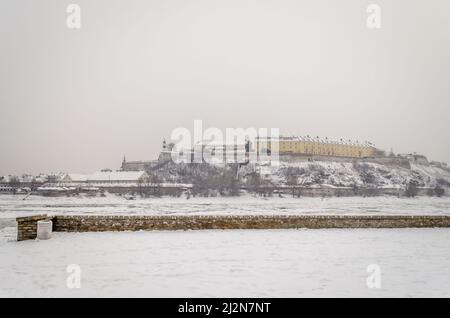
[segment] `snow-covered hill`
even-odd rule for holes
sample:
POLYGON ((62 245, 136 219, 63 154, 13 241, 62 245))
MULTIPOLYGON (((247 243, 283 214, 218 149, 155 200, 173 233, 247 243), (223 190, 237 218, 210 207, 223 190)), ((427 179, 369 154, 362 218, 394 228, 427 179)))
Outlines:
POLYGON ((418 164, 412 164, 410 169, 399 166, 389 166, 377 163, 369 162, 347 162, 317 161, 315 162, 282 162, 279 167, 265 167, 264 172, 264 176, 277 184, 292 184, 307 185, 326 184, 344 187, 360 187, 403 188, 411 181, 416 181, 419 187, 433 188, 437 186, 448 186, 450 183, 450 171, 433 166, 418 164))
POLYGON ((278 166, 251 164, 240 166, 222 166, 203 164, 175 164, 171 162, 148 173, 162 181, 171 182, 197 183, 205 186, 217 184, 226 185, 238 176, 240 185, 246 185, 256 175, 266 182, 275 186, 286 185, 315 186, 327 185, 336 187, 371 188, 395 188, 404 189, 412 180, 419 188, 434 188, 438 186, 446 189, 450 184, 450 170, 429 164, 412 163, 408 165, 385 164, 377 162, 349 161, 333 161, 281 161, 278 166))

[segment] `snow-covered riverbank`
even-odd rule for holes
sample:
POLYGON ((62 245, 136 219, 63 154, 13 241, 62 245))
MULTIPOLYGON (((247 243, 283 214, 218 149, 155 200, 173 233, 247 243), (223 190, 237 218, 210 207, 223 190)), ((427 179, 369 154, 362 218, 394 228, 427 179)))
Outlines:
POLYGON ((358 296, 371 297, 394 296, 450 296, 450 229, 361 229, 357 230, 259 230, 148 232, 96 233, 54 233, 54 237, 48 241, 0 242, 0 296, 48 296, 52 297, 107 296, 198 297, 255 297, 358 296), (371 289, 366 286, 367 268, 371 264, 377 264, 381 270, 381 289, 371 289), (69 275, 66 271, 69 264, 77 264, 81 270, 81 289, 69 289, 65 283, 69 275))
POLYGON ((389 296, 450 296, 450 229, 259 230, 146 232, 96 233, 54 233, 52 240, 16 242, 15 216, 42 214, 178 214, 182 215, 203 214, 417 214, 450 214, 450 198, 423 197, 412 199, 391 197, 303 198, 256 198, 248 196, 229 198, 152 198, 130 201, 114 196, 90 198, 50 198, 30 196, 26 201, 19 196, 0 196, 0 296, 109 296, 202 297, 210 296, 239 297, 364 296, 370 297, 389 296), (366 287, 367 267, 370 263, 379 265, 382 272, 382 289, 370 289, 366 287), (66 285, 67 274, 66 269, 69 264, 78 264, 82 272, 82 289, 69 289, 66 285))

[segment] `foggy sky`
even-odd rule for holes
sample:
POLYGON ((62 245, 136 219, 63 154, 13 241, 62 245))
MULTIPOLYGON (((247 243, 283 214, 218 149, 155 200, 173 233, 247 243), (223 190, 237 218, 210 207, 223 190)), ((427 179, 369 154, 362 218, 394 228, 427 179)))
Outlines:
POLYGON ((450 162, 450 2, 446 0, 417 1, 409 0, 306 0, 131 0, 48 1, 0 0, 0 175, 62 171, 88 173, 103 168, 118 168, 124 154, 131 161, 157 158, 163 137, 169 137, 173 128, 184 127, 193 130, 193 120, 202 119, 205 127, 254 127, 279 128, 282 134, 307 135, 372 141, 380 148, 398 153, 411 152, 423 153, 431 159, 450 162), (71 3, 80 4, 82 11, 82 29, 72 31, 66 27, 66 6, 71 3), (371 2, 381 5, 381 29, 371 30, 366 27, 366 8, 371 2))

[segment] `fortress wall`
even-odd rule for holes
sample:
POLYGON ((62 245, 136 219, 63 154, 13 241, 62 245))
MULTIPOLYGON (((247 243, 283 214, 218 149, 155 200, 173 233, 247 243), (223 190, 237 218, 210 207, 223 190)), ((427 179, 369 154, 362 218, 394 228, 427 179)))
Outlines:
POLYGON ((321 156, 301 154, 279 154, 280 161, 289 162, 297 162, 320 161, 347 162, 371 162, 389 166, 399 166, 410 170, 410 163, 408 159, 399 157, 383 157, 361 158, 348 157, 328 156, 321 156))

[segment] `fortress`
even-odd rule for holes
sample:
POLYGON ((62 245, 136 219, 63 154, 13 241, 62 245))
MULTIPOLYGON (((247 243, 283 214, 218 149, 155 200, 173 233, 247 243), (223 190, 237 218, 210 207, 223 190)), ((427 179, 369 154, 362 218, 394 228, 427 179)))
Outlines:
POLYGON ((308 136, 304 137, 291 136, 285 137, 281 136, 277 138, 256 138, 256 150, 258 153, 265 152, 277 152, 281 155, 285 154, 300 155, 327 156, 335 157, 364 158, 373 157, 380 153, 380 151, 374 147, 373 143, 367 142, 360 144, 359 142, 345 141, 342 140, 338 141, 329 140, 328 138, 322 139, 318 137, 313 138, 308 136))
MULTIPOLYGON (((339 157, 343 160, 350 159, 383 157, 383 152, 375 147, 372 143, 366 142, 362 144, 358 142, 340 140, 336 141, 327 138, 321 139, 318 137, 279 136, 281 137, 257 137, 253 143, 247 141, 242 144, 222 144, 203 142, 195 145, 190 149, 184 149, 192 158, 197 154, 201 155, 206 153, 210 154, 219 153, 223 156, 223 163, 238 163, 237 156, 239 153, 243 159, 248 158, 248 153, 268 154, 277 152, 282 156, 281 159, 294 156, 303 157, 339 157)), ((173 144, 167 144, 164 139, 162 146, 162 150, 157 160, 147 161, 128 161, 124 158, 121 166, 121 170, 126 171, 152 170, 170 160, 173 144)))

